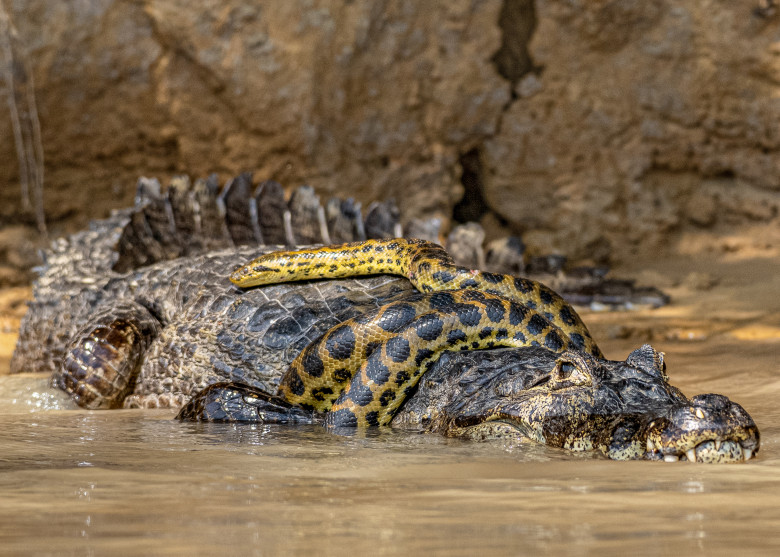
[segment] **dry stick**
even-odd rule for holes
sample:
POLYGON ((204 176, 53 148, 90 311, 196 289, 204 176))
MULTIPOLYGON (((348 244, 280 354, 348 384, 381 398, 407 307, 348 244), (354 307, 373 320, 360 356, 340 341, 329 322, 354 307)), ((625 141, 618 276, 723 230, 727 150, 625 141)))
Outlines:
POLYGON ((23 208, 28 210, 34 205, 37 228, 43 236, 47 235, 43 202, 43 150, 40 127, 35 99, 32 73, 24 54, 14 59, 14 41, 17 37, 9 16, 0 0, 0 47, 3 57, 3 66, 0 70, 6 81, 8 93, 7 98, 19 164, 22 202, 23 208), (24 109, 24 128, 19 114, 19 103, 24 109), (30 202, 30 186, 31 182, 33 187, 34 203, 30 202), (15 68, 22 78, 15 81, 15 68), (24 91, 17 95, 18 90, 24 91))
POLYGON ((37 104, 35 98, 33 76, 31 68, 26 68, 27 82, 26 88, 27 97, 28 113, 34 150, 33 160, 35 163, 34 197, 34 201, 37 225, 39 232, 44 236, 48 236, 45 218, 43 200, 44 168, 44 157, 41 134, 40 123, 37 111, 37 104))
POLYGON ((0 70, 6 82, 8 104, 19 165, 22 205, 25 210, 30 209, 31 205, 29 195, 29 179, 19 114, 16 103, 13 70, 13 53, 11 47, 11 32, 10 21, 1 1, 0 3, 0 47, 3 57, 3 64, 0 70))

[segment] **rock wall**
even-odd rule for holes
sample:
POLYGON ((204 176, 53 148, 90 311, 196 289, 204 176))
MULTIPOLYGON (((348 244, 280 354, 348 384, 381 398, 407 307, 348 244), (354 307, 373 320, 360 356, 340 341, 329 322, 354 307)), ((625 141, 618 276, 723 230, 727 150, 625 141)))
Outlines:
MULTIPOLYGON (((131 200, 137 175, 207 174, 214 171, 226 177, 246 169, 289 186, 307 182, 323 192, 346 191, 365 201, 390 194, 416 212, 447 211, 460 194, 458 153, 495 135, 498 115, 510 92, 488 59, 500 46, 499 1, 393 2, 345 2, 341 0, 267 2, 166 0, 139 2, 91 0, 77 3, 34 2, 13 4, 13 18, 34 65, 46 156, 46 211, 52 220, 109 201, 116 207, 131 200)), ((16 177, 11 138, 4 133, 0 181, 12 185, 16 177)), ((3 187, 5 202, 14 203, 14 194, 3 187)))
POLYGON ((625 256, 640 247, 657 247, 669 242, 670 234, 686 226, 703 227, 752 221, 777 221, 780 193, 780 23, 773 9, 761 11, 756 2, 732 1, 649 2, 625 1, 537 2, 538 26, 529 48, 536 71, 521 78, 514 88, 516 98, 504 113, 498 134, 486 142, 482 154, 486 203, 515 226, 548 232, 545 239, 560 248, 602 259, 615 251, 625 256))
MULTIPOLYGON (((638 250, 659 248, 680 230, 759 223, 777 225, 780 202, 780 17, 771 3, 748 0, 609 1, 475 0, 345 2, 341 0, 292 0, 281 2, 178 0, 52 2, 0 0, 10 15, 33 71, 45 153, 45 209, 52 231, 70 229, 132 201, 137 175, 220 174, 223 178, 247 170, 290 186, 306 182, 322 191, 353 195, 363 202, 394 195, 406 213, 481 218, 486 227, 525 233, 529 245, 602 261, 628 257, 638 250)), ((20 210, 17 163, 7 112, 0 109, 0 216, 6 224, 30 221, 20 210)))

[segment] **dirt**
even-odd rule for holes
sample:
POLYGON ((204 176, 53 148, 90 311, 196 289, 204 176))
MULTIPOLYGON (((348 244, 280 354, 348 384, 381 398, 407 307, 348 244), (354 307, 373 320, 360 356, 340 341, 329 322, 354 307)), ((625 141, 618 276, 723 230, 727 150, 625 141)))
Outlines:
POLYGON ((648 342, 671 355, 669 363, 671 380, 686 392, 712 391, 749 399, 757 397, 768 388, 777 388, 774 383, 763 385, 768 371, 747 369, 755 362, 772 362, 775 367, 780 357, 780 230, 762 230, 758 235, 755 229, 742 228, 723 235, 690 234, 682 236, 674 247, 678 254, 654 260, 640 260, 616 269, 616 273, 636 277, 642 282, 658 285, 671 295, 671 303, 663 308, 624 313, 589 313, 583 317, 609 358, 621 359, 640 343, 648 342), (744 380, 735 386, 732 377, 738 371, 755 380, 744 380))
POLYGON ((32 287, 13 287, 0 289, 0 374, 8 374, 10 361, 19 331, 20 322, 27 308, 26 303, 32 296, 32 287))

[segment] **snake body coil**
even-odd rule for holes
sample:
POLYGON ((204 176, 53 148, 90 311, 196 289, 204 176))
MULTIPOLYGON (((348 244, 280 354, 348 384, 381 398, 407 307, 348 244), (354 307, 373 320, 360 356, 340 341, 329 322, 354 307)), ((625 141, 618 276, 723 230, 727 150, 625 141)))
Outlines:
POLYGON ((379 273, 401 275, 408 278, 420 292, 413 296, 337 325, 301 352, 282 379, 278 393, 289 401, 304 407, 328 412, 327 421, 336 426, 386 425, 427 368, 443 351, 512 346, 540 345, 557 352, 576 347, 597 357, 603 357, 577 312, 554 291, 535 281, 456 266, 446 251, 435 243, 419 240, 392 239, 367 241, 319 248, 266 254, 237 269, 229 280, 242 287, 310 279, 335 278, 379 273))

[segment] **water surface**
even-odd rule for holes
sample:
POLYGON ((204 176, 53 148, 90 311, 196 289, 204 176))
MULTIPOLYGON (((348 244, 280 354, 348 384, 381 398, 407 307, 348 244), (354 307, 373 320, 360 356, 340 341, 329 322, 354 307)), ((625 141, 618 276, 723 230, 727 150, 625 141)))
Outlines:
MULTIPOLYGON (((170 411, 86 411, 73 409, 38 376, 0 376, 0 554, 7 555, 489 555, 549 554, 562 555, 779 555, 780 547, 780 271, 775 258, 749 263, 738 261, 707 267, 721 282, 706 293, 672 290, 675 304, 653 312, 585 315, 585 320, 609 357, 622 358, 647 339, 666 353, 671 381, 689 395, 719 392, 742 404, 754 418, 763 437, 757 458, 746 464, 722 465, 652 462, 614 462, 530 444, 514 446, 475 442, 397 431, 340 438, 315 427, 294 427, 179 423, 170 411)), ((686 272, 679 260, 656 272, 663 276, 686 272)))
MULTIPOLYGON (((135 411, 32 410, 23 396, 0 400, 2 443, 0 462, 0 552, 11 555, 89 555, 244 554, 248 555, 359 554, 513 555, 543 552, 578 555, 610 553, 635 554, 696 553, 778 554, 780 547, 780 456, 778 452, 780 413, 773 397, 754 396, 742 401, 760 424, 763 442, 757 460, 738 465, 606 461, 587 454, 573 454, 536 445, 507 446, 496 443, 479 443, 399 431, 339 438, 316 427, 298 427, 177 423, 171 411, 135 411)), ((45 393, 43 377, 0 377, 0 390, 6 394, 45 393)), ((48 392, 44 406, 57 406, 57 397, 48 392)))

